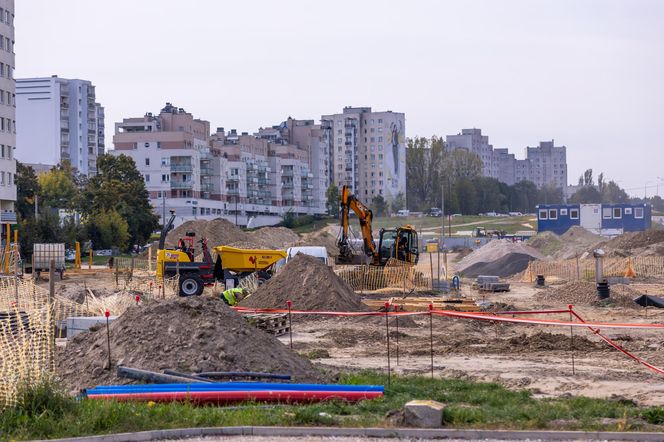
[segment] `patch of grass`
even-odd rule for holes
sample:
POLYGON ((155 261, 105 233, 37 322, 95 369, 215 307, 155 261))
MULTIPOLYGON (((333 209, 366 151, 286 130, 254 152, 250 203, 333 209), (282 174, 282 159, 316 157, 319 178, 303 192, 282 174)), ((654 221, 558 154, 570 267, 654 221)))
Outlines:
MULTIPOLYGON (((529 392, 509 390, 497 384, 450 379, 431 379, 423 376, 409 377, 394 377, 383 398, 354 404, 335 402, 296 406, 266 406, 259 404, 246 404, 240 407, 195 406, 188 403, 156 404, 84 400, 77 400, 66 397, 51 385, 28 393, 19 405, 0 413, 0 439, 27 439, 69 437, 170 428, 206 426, 259 425, 313 426, 317 425, 354 427, 383 426, 387 412, 400 409, 407 401, 414 399, 433 399, 447 404, 444 416, 448 426, 460 428, 604 430, 642 429, 647 422, 651 431, 664 430, 664 409, 660 407, 639 407, 629 401, 613 401, 580 397, 549 399, 535 399, 529 392)), ((386 376, 375 371, 341 375, 338 382, 352 384, 386 384, 386 376)))

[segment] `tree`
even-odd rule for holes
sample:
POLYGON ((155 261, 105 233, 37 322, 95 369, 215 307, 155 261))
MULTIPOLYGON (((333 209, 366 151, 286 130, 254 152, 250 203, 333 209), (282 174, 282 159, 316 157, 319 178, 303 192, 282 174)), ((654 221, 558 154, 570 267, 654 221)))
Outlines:
POLYGON ((326 205, 328 212, 328 214, 338 219, 340 208, 340 196, 339 189, 333 182, 328 188, 326 192, 326 205))
POLYGON ((535 211, 535 207, 539 202, 539 191, 533 182, 524 180, 517 183, 510 187, 509 194, 510 203, 509 204, 511 211, 526 213, 532 213, 535 211))
POLYGON ((617 185, 617 183, 612 180, 605 184, 600 191, 601 195, 601 202, 604 203, 616 204, 621 203, 625 203, 629 201, 629 197, 625 190, 624 190, 617 185))
POLYGON ((88 218, 87 226, 88 230, 88 235, 96 248, 103 249, 107 249, 113 247, 117 247, 121 249, 126 249, 129 244, 130 235, 128 230, 129 226, 125 219, 115 210, 105 210, 96 213, 88 218))
POLYGON ((550 204, 562 204, 564 201, 564 197, 562 189, 555 186, 551 184, 547 184, 540 188, 538 193, 538 197, 539 203, 550 204))
POLYGON ((88 218, 104 213, 116 211, 127 224, 131 244, 144 244, 158 225, 158 218, 153 212, 143 177, 138 171, 132 158, 124 155, 116 156, 107 154, 98 157, 97 164, 98 174, 90 179, 85 185, 85 189, 82 196, 82 212, 88 218))
POLYGON ((430 140, 424 137, 417 137, 408 140, 408 145, 406 151, 406 159, 407 199, 408 207, 412 210, 426 210, 432 207, 437 207, 441 200, 442 172, 442 166, 444 151, 444 141, 434 135, 430 140))
POLYGON ((40 191, 39 182, 33 168, 17 161, 16 166, 16 171, 15 182, 17 189, 16 211, 20 219, 27 219, 34 216, 35 206, 35 195, 39 195, 40 191))
POLYGON ((593 172, 592 169, 587 169, 583 174, 583 175, 579 181, 580 186, 581 185, 588 186, 594 186, 593 176, 593 172))
POLYGON ((43 204, 54 208, 69 209, 75 209, 78 204, 79 190, 74 180, 73 170, 67 161, 65 164, 54 168, 47 172, 41 173, 38 177, 39 184, 41 191, 40 200, 43 204))
POLYGON ((576 204, 593 204, 600 203, 602 199, 601 195, 595 187, 591 186, 584 186, 578 190, 569 198, 568 202, 576 204))
POLYGON ((404 209, 406 206, 406 202, 405 197, 403 193, 399 192, 394 198, 391 203, 391 210, 394 214, 400 210, 404 209))
POLYGON ((372 211, 374 216, 386 216, 388 211, 388 205, 382 195, 378 195, 373 198, 372 203, 372 211))

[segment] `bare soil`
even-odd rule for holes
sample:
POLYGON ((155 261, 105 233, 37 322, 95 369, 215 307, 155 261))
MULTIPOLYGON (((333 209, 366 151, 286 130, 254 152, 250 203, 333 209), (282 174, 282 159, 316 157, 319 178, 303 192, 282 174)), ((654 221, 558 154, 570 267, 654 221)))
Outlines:
POLYGON ((71 340, 66 347, 57 354, 57 372, 66 387, 73 390, 114 383, 128 383, 127 379, 117 378, 115 370, 118 365, 123 365, 157 371, 168 369, 191 373, 201 371, 256 371, 292 374, 298 381, 319 381, 323 378, 308 360, 297 355, 274 337, 250 325, 238 314, 217 299, 202 297, 195 297, 152 302, 129 309, 110 325, 112 366, 108 367, 107 339, 105 326, 95 331, 81 333, 71 340))

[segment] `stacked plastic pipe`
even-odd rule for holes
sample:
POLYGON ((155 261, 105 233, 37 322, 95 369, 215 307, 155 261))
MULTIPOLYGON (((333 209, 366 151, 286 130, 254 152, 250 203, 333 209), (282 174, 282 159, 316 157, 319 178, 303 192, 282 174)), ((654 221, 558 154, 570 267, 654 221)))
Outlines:
POLYGON ((84 395, 90 399, 101 400, 167 402, 180 401, 185 401, 198 404, 215 404, 219 405, 250 401, 269 403, 308 403, 332 400, 341 400, 353 402, 378 398, 383 396, 384 386, 372 385, 308 384, 290 384, 255 382, 221 382, 219 383, 166 384, 152 384, 101 386, 86 390, 84 395))

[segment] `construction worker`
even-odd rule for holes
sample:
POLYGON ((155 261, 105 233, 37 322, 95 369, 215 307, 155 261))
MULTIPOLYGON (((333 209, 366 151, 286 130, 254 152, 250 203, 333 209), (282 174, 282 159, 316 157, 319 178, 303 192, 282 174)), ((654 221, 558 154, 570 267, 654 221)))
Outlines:
POLYGON ((248 294, 243 288, 232 288, 227 290, 223 291, 220 297, 226 304, 230 306, 234 306, 243 300, 248 294))

